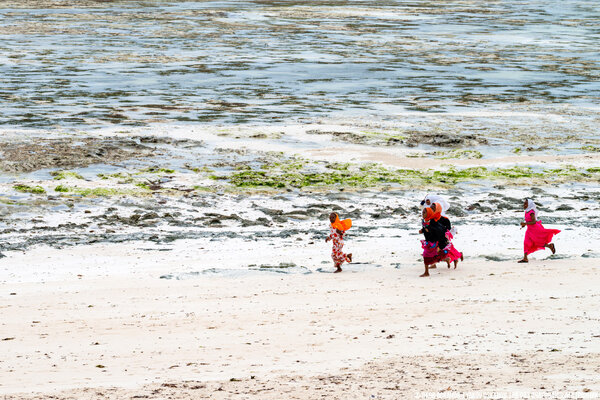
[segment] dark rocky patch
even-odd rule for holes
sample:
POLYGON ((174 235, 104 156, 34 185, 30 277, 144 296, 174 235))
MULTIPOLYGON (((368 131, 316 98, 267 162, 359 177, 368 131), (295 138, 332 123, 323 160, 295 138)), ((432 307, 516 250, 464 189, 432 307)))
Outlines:
POLYGON ((187 139, 176 139, 168 137, 156 136, 133 136, 132 139, 136 140, 144 144, 166 144, 185 148, 202 147, 206 144, 202 141, 187 139))
POLYGON ((307 134, 326 135, 331 135, 336 140, 353 143, 360 144, 364 144, 372 142, 369 137, 359 134, 351 132, 328 131, 314 130, 307 130, 306 132, 307 134))
POLYGON ((241 222, 242 227, 255 226, 270 226, 272 222, 268 219, 264 217, 260 217, 255 220, 251 220, 243 219, 241 222))
POLYGON ((468 147, 488 144, 486 137, 469 134, 464 135, 451 133, 419 133, 412 133, 410 137, 403 143, 410 147, 414 147, 420 144, 424 144, 442 147, 468 147))
POLYGON ((462 208, 458 207, 451 206, 447 211, 447 214, 451 216, 458 217, 465 217, 467 214, 462 208))
POLYGON ((22 173, 54 168, 66 169, 83 167, 99 163, 108 164, 115 163, 130 159, 138 159, 154 155, 150 148, 132 139, 112 138, 89 138, 46 139, 37 138, 34 142, 5 142, 1 143, 2 155, 0 162, 0 170, 12 173, 22 173))
POLYGON ((574 210, 574 207, 568 205, 562 204, 556 208, 556 211, 569 211, 574 210))
POLYGON ((472 211, 477 211, 481 213, 486 213, 491 212, 494 210, 492 208, 481 204, 482 203, 477 202, 467 206, 467 210, 472 211))

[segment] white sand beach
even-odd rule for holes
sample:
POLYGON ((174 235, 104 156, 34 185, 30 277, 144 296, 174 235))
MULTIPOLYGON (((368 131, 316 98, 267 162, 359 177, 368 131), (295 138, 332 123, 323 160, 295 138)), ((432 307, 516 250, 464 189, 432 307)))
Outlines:
MULTIPOLYGON (((417 263, 396 269, 387 267, 353 272, 351 267, 341 274, 320 273, 287 275, 263 272, 233 277, 214 275, 182 280, 157 279, 159 273, 180 262, 183 254, 135 250, 124 244, 41 250, 29 254, 11 254, 0 261, 0 267, 28 265, 40 270, 52 270, 61 260, 77 259, 85 272, 46 281, 1 284, 0 394, 9 399, 78 398, 206 398, 221 399, 414 398, 442 393, 480 393, 483 399, 486 391, 524 392, 600 394, 600 341, 598 296, 600 266, 596 259, 534 260, 528 265, 506 262, 465 261, 456 269, 437 268, 428 279, 418 277, 422 267, 417 263), (112 274, 104 277, 90 275, 112 263, 129 271, 131 264, 147 262, 154 267, 141 273, 112 274)), ((207 259, 186 258, 187 265, 205 264, 207 259)))

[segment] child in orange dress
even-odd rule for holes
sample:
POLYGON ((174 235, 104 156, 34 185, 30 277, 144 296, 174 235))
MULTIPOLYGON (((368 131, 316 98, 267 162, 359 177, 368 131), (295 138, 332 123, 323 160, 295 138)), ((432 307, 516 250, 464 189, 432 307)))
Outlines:
POLYGON ((345 262, 352 262, 352 253, 346 254, 342 252, 343 244, 344 246, 343 238, 346 230, 347 230, 351 227, 352 223, 350 219, 340 221, 339 217, 337 213, 330 213, 329 219, 331 223, 330 230, 330 235, 324 240, 327 242, 333 240, 332 254, 331 255, 336 269, 334 273, 342 272, 341 265, 345 262))

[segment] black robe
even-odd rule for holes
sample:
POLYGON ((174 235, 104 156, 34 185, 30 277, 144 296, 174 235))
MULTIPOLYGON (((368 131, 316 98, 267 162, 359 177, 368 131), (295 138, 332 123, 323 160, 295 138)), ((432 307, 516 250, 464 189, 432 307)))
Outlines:
POLYGON ((442 225, 443 225, 446 231, 452 230, 451 229, 451 225, 450 220, 446 217, 440 217, 440 218, 438 222, 442 225))
POLYGON ((437 242, 440 249, 444 248, 449 244, 445 235, 447 230, 445 225, 441 223, 441 219, 438 221, 431 220, 428 226, 424 227, 423 231, 425 238, 428 242, 437 242))

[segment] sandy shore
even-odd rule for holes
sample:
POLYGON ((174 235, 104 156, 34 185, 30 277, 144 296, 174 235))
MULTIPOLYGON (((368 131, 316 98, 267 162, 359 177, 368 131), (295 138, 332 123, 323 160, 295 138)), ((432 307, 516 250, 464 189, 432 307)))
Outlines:
POLYGON ((480 159, 453 159, 450 161, 447 159, 439 159, 407 157, 406 150, 399 150, 379 149, 366 152, 362 149, 332 148, 312 150, 308 153, 315 158, 344 160, 343 158, 356 160, 382 163, 386 165, 401 168, 425 169, 430 168, 438 168, 446 166, 450 163, 454 166, 462 166, 471 167, 476 166, 534 164, 555 163, 586 164, 593 163, 595 166, 600 160, 600 155, 596 154, 555 155, 542 155, 522 157, 523 156, 509 156, 480 159))
MULTIPOLYGON (((396 269, 385 267, 360 272, 297 274, 256 273, 238 277, 206 276, 181 281, 160 279, 151 273, 113 275, 107 278, 82 276, 35 283, 5 281, 0 288, 1 329, 0 394, 10 399, 56 398, 248 398, 252 399, 311 398, 408 398, 445 393, 497 391, 569 392, 600 393, 600 339, 598 302, 600 265, 596 259, 575 258, 562 260, 537 260, 527 266, 509 262, 464 261, 457 270, 437 269, 429 280, 417 277, 422 268, 417 264, 396 269)), ((38 254, 33 262, 41 269, 50 269, 57 257, 77 257, 83 249, 47 250, 46 258, 38 254)), ((105 248, 106 254, 90 254, 85 263, 106 263, 115 249, 105 248)), ((25 255, 4 258, 1 264, 23 262, 25 255)), ((116 257, 114 263, 133 263, 132 259, 116 257)), ((165 255, 146 251, 147 260, 165 255)), ((164 262, 177 262, 177 254, 164 262)))

